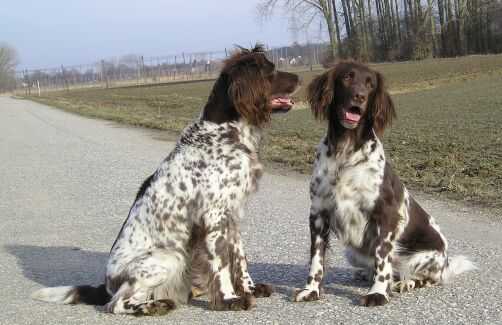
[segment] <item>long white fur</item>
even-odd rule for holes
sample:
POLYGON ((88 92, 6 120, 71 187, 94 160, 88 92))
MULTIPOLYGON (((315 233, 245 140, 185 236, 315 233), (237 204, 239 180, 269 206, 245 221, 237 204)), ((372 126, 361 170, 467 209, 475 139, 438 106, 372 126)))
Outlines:
POLYGON ((454 279, 457 276, 462 273, 478 269, 476 265, 465 256, 461 255, 451 257, 448 261, 448 265, 443 271, 441 279, 442 283, 448 283, 454 279))
POLYGON ((75 286, 61 286, 57 287, 44 288, 39 290, 35 292, 31 295, 31 298, 36 300, 54 303, 65 304, 70 304, 74 302, 75 295, 71 292, 75 290, 75 286))

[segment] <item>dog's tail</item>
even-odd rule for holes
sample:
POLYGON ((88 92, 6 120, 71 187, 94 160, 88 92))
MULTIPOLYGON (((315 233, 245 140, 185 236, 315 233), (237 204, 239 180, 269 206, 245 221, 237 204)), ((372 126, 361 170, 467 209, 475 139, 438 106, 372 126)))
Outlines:
POLYGON ((31 296, 33 299, 43 301, 64 304, 77 304, 81 303, 91 305, 103 306, 111 300, 111 297, 108 293, 104 284, 97 287, 87 286, 65 286, 44 288, 34 292, 31 296))
POLYGON ((462 273, 473 270, 477 269, 477 266, 465 256, 459 255, 448 259, 448 263, 443 270, 441 277, 441 282, 446 283, 450 282, 453 278, 462 273))

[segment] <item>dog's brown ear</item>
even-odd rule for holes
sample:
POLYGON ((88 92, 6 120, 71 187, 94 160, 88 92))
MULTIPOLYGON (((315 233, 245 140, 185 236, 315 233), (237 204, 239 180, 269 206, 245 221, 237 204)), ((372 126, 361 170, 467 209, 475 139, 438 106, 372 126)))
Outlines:
POLYGON ((229 71, 230 83, 228 90, 228 94, 237 112, 251 124, 255 125, 259 125, 270 120, 270 114, 267 102, 268 94, 270 90, 270 83, 260 74, 259 67, 255 64, 249 64, 241 63, 234 67, 229 71))
POLYGON ((327 110, 334 97, 334 80, 331 80, 333 72, 331 69, 314 78, 311 82, 308 87, 307 94, 307 98, 311 108, 312 112, 317 119, 323 120, 328 118, 328 114, 327 110))
POLYGON ((371 118, 373 123, 373 128, 375 132, 379 137, 383 136, 384 131, 386 127, 391 125, 394 118, 396 118, 396 113, 393 101, 385 86, 385 82, 383 77, 378 71, 376 74, 377 83, 376 88, 372 95, 370 99, 369 105, 371 114, 371 118))

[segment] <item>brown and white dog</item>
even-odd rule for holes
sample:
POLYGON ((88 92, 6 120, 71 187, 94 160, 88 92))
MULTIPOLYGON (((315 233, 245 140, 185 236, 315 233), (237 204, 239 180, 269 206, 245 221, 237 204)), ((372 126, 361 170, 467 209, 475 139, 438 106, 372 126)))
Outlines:
POLYGON ((401 291, 423 286, 435 285, 447 281, 454 275, 474 268, 473 264, 462 256, 449 259, 447 255, 447 242, 433 218, 424 211, 408 192, 386 160, 380 137, 395 116, 394 105, 385 88, 382 75, 364 65, 353 62, 341 62, 313 80, 308 89, 308 99, 313 113, 317 118, 328 121, 327 133, 318 146, 310 188, 311 203, 310 216, 311 250, 310 272, 305 289, 295 292, 294 301, 307 301, 318 300, 320 296, 320 287, 325 270, 325 258, 330 232, 334 231, 346 248, 346 256, 352 265, 364 269, 372 282, 371 290, 360 300, 363 306, 375 306, 387 303, 392 289, 401 291))
POLYGON ((248 309, 255 307, 255 297, 271 295, 271 288, 266 285, 255 285, 250 277, 239 229, 239 225, 247 198, 257 189, 257 183, 262 173, 262 167, 258 158, 258 150, 263 128, 270 119, 271 112, 287 112, 293 104, 289 96, 299 87, 299 78, 294 74, 278 71, 266 57, 262 47, 258 46, 251 50, 241 49, 226 61, 199 119, 183 131, 174 149, 140 188, 127 217, 112 247, 106 269, 105 283, 97 288, 89 286, 70 286, 42 289, 34 293, 33 298, 41 300, 68 304, 85 303, 105 306, 105 310, 112 313, 143 315, 161 314, 190 299, 192 284, 197 293, 207 292, 209 296, 209 308, 216 310, 248 309))

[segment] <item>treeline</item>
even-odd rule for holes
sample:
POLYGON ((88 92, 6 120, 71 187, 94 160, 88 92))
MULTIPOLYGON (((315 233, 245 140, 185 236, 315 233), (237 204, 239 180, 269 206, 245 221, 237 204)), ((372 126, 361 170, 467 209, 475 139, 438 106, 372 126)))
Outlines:
POLYGON ((15 68, 17 64, 18 58, 17 52, 12 47, 5 43, 0 42, 0 93, 2 93, 14 89, 16 84, 15 77, 15 68))
POLYGON ((459 56, 468 54, 489 53, 497 53, 502 52, 502 1, 497 0, 364 0, 332 0, 332 7, 334 11, 334 23, 337 35, 337 55, 344 57, 348 56, 371 61, 418 59, 433 57, 459 56))
POLYGON ((331 48, 327 52, 328 57, 351 57, 367 61, 380 61, 414 59, 434 57, 459 56, 469 54, 502 53, 502 0, 261 0, 257 6, 259 16, 267 18, 278 6, 289 15, 293 24, 300 27, 295 31, 307 30, 319 18, 327 28, 331 48))

